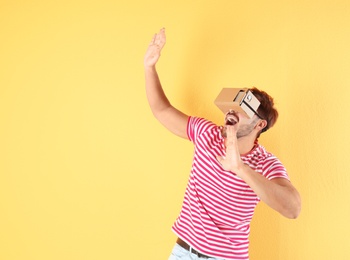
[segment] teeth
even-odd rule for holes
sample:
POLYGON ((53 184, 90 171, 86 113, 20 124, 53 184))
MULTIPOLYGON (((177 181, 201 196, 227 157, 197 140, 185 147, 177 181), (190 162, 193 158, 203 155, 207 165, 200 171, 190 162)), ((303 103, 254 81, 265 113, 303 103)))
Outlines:
POLYGON ((232 124, 236 124, 237 122, 237 121, 234 115, 227 114, 229 115, 226 116, 226 121, 231 123, 232 124))
POLYGON ((232 121, 236 121, 234 117, 230 116, 228 116, 227 119, 228 120, 232 122, 232 121))

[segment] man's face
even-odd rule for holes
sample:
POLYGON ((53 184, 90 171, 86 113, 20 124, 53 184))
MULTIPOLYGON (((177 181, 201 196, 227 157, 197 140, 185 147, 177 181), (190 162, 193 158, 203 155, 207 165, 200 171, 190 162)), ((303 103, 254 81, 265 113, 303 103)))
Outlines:
POLYGON ((259 118, 255 115, 251 118, 250 118, 244 114, 235 112, 236 111, 230 110, 225 116, 225 125, 237 125, 238 128, 237 133, 237 138, 240 138, 249 135, 253 130, 259 118))

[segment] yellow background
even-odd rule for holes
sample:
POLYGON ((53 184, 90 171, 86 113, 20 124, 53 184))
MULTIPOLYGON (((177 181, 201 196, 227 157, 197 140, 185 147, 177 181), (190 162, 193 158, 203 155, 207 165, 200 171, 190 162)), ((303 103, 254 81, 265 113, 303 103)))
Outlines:
POLYGON ((222 114, 212 103, 222 87, 257 87, 265 90, 275 98, 281 116, 275 127, 261 136, 261 143, 282 160, 302 197, 302 212, 297 220, 287 220, 260 202, 252 223, 250 254, 252 260, 350 259, 349 239, 350 225, 349 107, 350 91, 350 6, 349 0, 289 1, 212 0, 200 1, 134 1, 92 1, 1 0, 0 5, 0 260, 28 260, 167 259, 175 240, 170 228, 179 211, 190 168, 193 148, 191 143, 171 135, 153 118, 147 103, 144 89, 143 56, 152 35, 164 26, 167 31, 167 43, 158 66, 164 88, 171 102, 186 113, 209 118, 218 124, 222 123, 222 114))

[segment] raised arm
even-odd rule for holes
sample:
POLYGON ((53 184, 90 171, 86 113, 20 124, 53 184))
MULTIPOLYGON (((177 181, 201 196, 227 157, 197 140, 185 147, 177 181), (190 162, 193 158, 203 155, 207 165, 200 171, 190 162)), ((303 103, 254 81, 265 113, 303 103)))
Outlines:
POLYGON ((153 114, 159 122, 165 126, 168 130, 177 135, 183 138, 187 138, 187 128, 188 116, 181 112, 171 105, 164 92, 160 82, 158 74, 156 70, 156 64, 158 61, 162 50, 166 41, 165 32, 164 28, 159 31, 159 34, 155 34, 146 52, 144 59, 145 78, 146 92, 147 97, 151 110, 153 114))

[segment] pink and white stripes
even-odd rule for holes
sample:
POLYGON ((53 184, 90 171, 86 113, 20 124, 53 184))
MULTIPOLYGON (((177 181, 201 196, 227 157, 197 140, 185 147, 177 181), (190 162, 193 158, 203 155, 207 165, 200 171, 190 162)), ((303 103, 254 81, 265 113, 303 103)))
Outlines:
MULTIPOLYGON (((241 179, 231 172, 223 170, 216 159, 216 155, 225 155, 224 139, 221 134, 221 127, 202 118, 190 117, 187 129, 189 139, 194 143, 195 147, 194 157, 189 181, 187 186, 181 211, 172 228, 175 233, 199 252, 210 256, 227 259, 244 260, 250 259, 248 255, 250 224, 254 211, 259 199, 252 189, 241 179)), ((264 147, 258 145, 250 153, 242 156, 242 160, 252 168, 269 179, 279 177, 288 178, 285 168, 275 156, 266 151, 264 147)))

